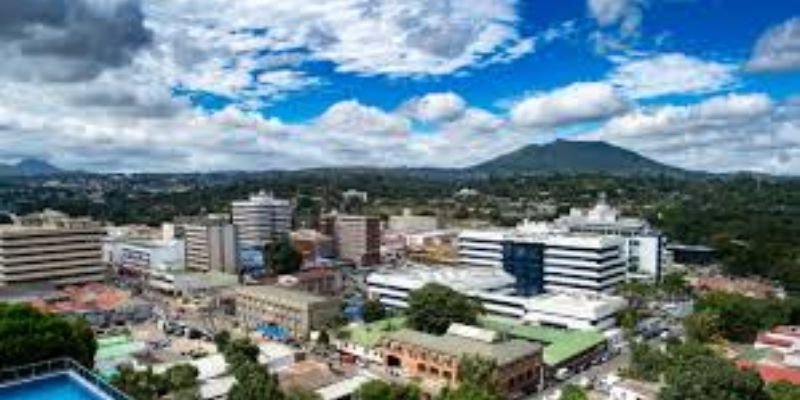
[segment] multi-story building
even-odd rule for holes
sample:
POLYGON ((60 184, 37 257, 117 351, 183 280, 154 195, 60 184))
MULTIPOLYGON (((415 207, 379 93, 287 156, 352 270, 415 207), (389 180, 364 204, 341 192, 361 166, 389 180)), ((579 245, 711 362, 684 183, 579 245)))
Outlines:
POLYGON ((548 291, 578 291, 602 293, 608 293, 625 280, 626 270, 622 251, 623 247, 623 239, 615 236, 580 235, 550 230, 548 226, 540 225, 538 230, 529 225, 526 230, 490 231, 464 231, 459 236, 459 255, 461 264, 468 267, 478 267, 502 269, 515 277, 517 284, 517 294, 528 296, 548 291))
POLYGON ((660 280, 666 256, 666 241, 662 234, 651 226, 647 221, 639 218, 622 217, 619 211, 607 204, 602 194, 595 207, 587 209, 573 208, 568 215, 561 216, 554 221, 555 226, 572 233, 589 234, 603 236, 617 236, 623 238, 623 253, 625 257, 627 276, 633 279, 660 280))
POLYGON ((272 195, 261 192, 251 196, 248 200, 234 201, 232 205, 232 214, 233 224, 237 226, 240 243, 260 246, 274 238, 287 235, 291 228, 293 211, 291 203, 287 200, 274 198, 272 195))
POLYGON ((404 209, 402 214, 390 216, 388 222, 387 230, 391 232, 403 234, 408 234, 434 231, 440 229, 440 224, 438 218, 434 216, 413 215, 410 209, 404 209))
POLYGON ((340 312, 340 303, 338 299, 319 296, 311 293, 268 285, 248 286, 236 288, 236 316, 241 324, 251 329, 267 329, 271 332, 280 332, 282 336, 288 336, 297 339, 305 339, 311 331, 321 329, 340 312))
POLYGON ((381 242, 381 234, 380 221, 377 217, 354 215, 331 214, 324 216, 321 221, 321 231, 334 239, 334 246, 336 250, 336 256, 340 259, 351 261, 360 266, 366 266, 378 264, 381 260, 380 246, 381 242))
POLYGON ((105 266, 102 260, 102 245, 101 240, 105 232, 99 224, 88 219, 75 219, 51 210, 47 210, 41 213, 18 218, 13 225, 0 225, 0 286, 34 283, 52 283, 58 285, 80 284, 104 280, 105 266))
POLYGON ((415 265, 403 268, 380 271, 368 275, 366 279, 368 296, 381 302, 385 307, 395 309, 404 309, 408 307, 408 297, 411 291, 418 289, 429 283, 436 283, 447 286, 482 303, 484 309, 487 315, 512 319, 538 325, 584 330, 605 330, 615 326, 617 314, 627 306, 624 298, 583 291, 568 293, 549 293, 528 297, 515 295, 516 285, 514 277, 500 269, 490 268, 430 267, 415 265))
POLYGON ((303 257, 303 263, 307 266, 315 266, 319 261, 334 258, 335 254, 334 243, 331 237, 314 230, 302 229, 290 233, 290 239, 295 248, 300 252, 303 257))
POLYGON ((228 273, 239 273, 239 246, 236 226, 231 224, 224 218, 220 216, 210 216, 206 218, 201 218, 183 225, 185 245, 185 255, 186 269, 197 271, 218 271, 228 273))
POLYGON ((463 382, 459 374, 459 366, 465 356, 477 356, 495 363, 495 380, 502 395, 513 396, 538 390, 542 371, 542 346, 520 339, 502 340, 496 332, 459 324, 453 324, 445 335, 438 336, 407 329, 403 329, 386 334, 382 340, 381 349, 385 364, 391 368, 400 368, 410 377, 431 381, 442 386, 455 386, 463 382))

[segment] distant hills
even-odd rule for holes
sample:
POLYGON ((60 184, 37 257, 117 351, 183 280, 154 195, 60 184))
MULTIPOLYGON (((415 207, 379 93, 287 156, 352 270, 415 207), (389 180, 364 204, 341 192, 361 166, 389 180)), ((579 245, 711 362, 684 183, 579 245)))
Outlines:
POLYGON ((600 141, 577 141, 558 140, 542 145, 532 144, 482 163, 476 165, 466 170, 475 173, 502 174, 582 174, 586 173, 597 174, 624 175, 687 175, 691 172, 657 162, 632 151, 600 141))
POLYGON ((67 172, 45 161, 37 159, 30 158, 28 159, 24 159, 14 164, 0 164, 0 176, 32 176, 53 175, 67 172))

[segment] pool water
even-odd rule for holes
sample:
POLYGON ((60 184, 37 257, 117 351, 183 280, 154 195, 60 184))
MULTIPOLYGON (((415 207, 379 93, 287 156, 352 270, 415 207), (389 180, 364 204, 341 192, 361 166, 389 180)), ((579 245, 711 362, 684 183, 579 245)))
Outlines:
POLYGON ((107 398, 100 395, 93 391, 77 378, 69 373, 60 373, 46 377, 0 387, 0 399, 5 400, 103 400, 107 398))

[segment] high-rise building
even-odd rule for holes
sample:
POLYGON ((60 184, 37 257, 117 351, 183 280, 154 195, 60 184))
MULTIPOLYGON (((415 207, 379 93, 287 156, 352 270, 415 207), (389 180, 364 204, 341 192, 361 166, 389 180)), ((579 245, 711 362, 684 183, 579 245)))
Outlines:
POLYGON ((321 221, 321 232, 333 238, 337 258, 351 261, 360 266, 366 266, 378 264, 381 260, 380 248, 381 236, 380 220, 376 217, 367 216, 331 214, 324 216, 321 221))
POLYGON ((187 269, 198 271, 218 271, 228 273, 239 273, 239 245, 236 226, 229 223, 226 218, 210 216, 206 218, 201 218, 183 225, 186 255, 185 260, 187 269))
POLYGON ((266 242, 278 237, 287 235, 291 228, 292 218, 292 206, 288 200, 274 198, 271 194, 261 192, 251 196, 248 200, 234 201, 232 205, 233 224, 238 228, 238 236, 240 243, 250 245, 261 246, 266 242))
POLYGON ((59 285, 79 284, 104 280, 105 268, 102 258, 102 238, 105 232, 99 224, 89 219, 70 218, 64 214, 50 210, 26 216, 17 219, 13 225, 0 225, 0 286, 47 282, 59 285))

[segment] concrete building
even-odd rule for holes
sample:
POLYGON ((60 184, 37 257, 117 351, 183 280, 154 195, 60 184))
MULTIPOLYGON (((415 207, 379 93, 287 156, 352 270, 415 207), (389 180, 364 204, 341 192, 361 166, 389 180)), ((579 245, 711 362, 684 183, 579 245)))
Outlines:
POLYGON ((232 205, 232 216, 233 224, 237 226, 239 243, 260 246, 274 238, 287 235, 291 229, 293 209, 291 203, 287 200, 274 198, 271 194, 261 192, 251 196, 248 200, 234 201, 232 205))
POLYGON ((561 228, 573 233, 591 234, 605 236, 617 236, 623 238, 623 253, 625 257, 627 273, 629 278, 659 281, 661 277, 666 258, 666 241, 662 234, 655 229, 645 220, 638 218, 622 217, 619 211, 608 204, 602 194, 596 205, 588 209, 573 208, 568 215, 557 218, 553 223, 557 228, 561 228))
POLYGON ((464 231, 459 235, 458 244, 460 264, 467 267, 478 267, 500 269, 515 277, 517 294, 527 296, 543 293, 544 291, 609 293, 626 279, 626 272, 623 251, 623 240, 615 236, 578 235, 552 230, 546 225, 539 225, 536 230, 531 224, 524 230, 488 231, 464 231))
POLYGON ((540 345, 526 341, 514 339, 503 341, 496 332, 459 324, 453 324, 445 335, 439 336, 407 329, 403 329, 389 333, 384 337, 381 348, 387 366, 401 369, 408 376, 432 382, 436 387, 455 386, 462 383, 458 371, 464 356, 476 356, 496 362, 496 379, 500 393, 507 396, 534 392, 539 386, 542 369, 542 349, 540 345))
POLYGON ((290 232, 290 238, 292 243, 295 247, 303 256, 303 264, 306 266, 314 266, 323 260, 333 259, 335 256, 335 251, 333 239, 329 236, 313 230, 305 229, 290 232))
POLYGON ((337 269, 333 268, 318 267, 301 271, 288 275, 283 275, 269 279, 266 283, 289 288, 296 289, 315 294, 325 296, 335 296, 340 294, 344 288, 344 284, 341 272, 337 269))
POLYGON ((339 259, 351 261, 360 266, 368 266, 380 263, 381 259, 381 237, 380 220, 376 217, 356 215, 348 215, 332 214, 323 217, 321 223, 321 231, 334 239, 334 244, 336 251, 336 255, 339 259))
POLYGON ((515 281, 514 277, 500 270, 488 268, 461 268, 413 266, 371 273, 366 279, 368 296, 379 301, 388 308, 403 309, 408 306, 407 300, 410 292, 430 283, 442 284, 481 302, 487 315, 508 318, 537 325, 583 330, 605 330, 616 326, 616 315, 626 307, 624 298, 588 292, 552 293, 528 297, 514 295, 515 291, 515 281))
POLYGON ((438 230, 440 227, 439 219, 434 216, 413 215, 410 209, 404 209, 402 215, 394 215, 389 217, 387 229, 391 232, 403 234, 408 234, 433 231, 438 230))
POLYGON ((340 303, 338 299, 319 296, 310 293, 273 286, 248 286, 236 288, 236 316, 240 323, 250 329, 264 328, 271 332, 278 332, 280 337, 291 337, 299 340, 307 338, 311 331, 321 329, 340 312, 340 303))
POLYGON ((102 281, 106 270, 102 257, 102 238, 105 232, 99 224, 88 219, 75 219, 54 211, 48 210, 41 213, 18 218, 13 225, 0 225, 0 286, 36 283, 52 283, 58 285, 79 284, 102 281))
POLYGON ((197 271, 218 271, 228 273, 237 273, 239 269, 239 244, 236 226, 230 224, 225 218, 209 216, 209 218, 199 219, 183 225, 183 229, 185 237, 185 251, 186 269, 197 271))

